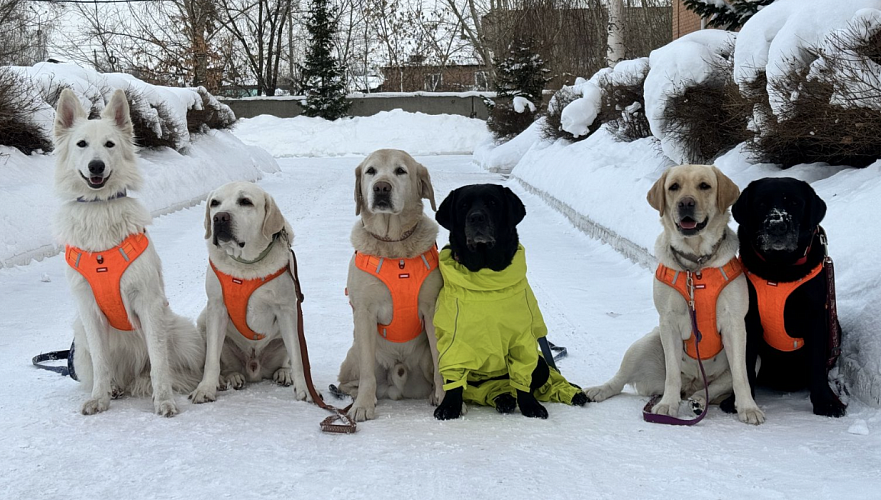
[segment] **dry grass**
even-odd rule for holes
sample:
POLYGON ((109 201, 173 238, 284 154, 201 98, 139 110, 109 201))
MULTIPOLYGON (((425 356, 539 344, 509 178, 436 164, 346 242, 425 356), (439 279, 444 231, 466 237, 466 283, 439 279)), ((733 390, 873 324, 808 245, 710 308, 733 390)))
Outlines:
POLYGON ((30 84, 15 73, 5 68, 0 68, 0 136, 2 145, 16 148, 24 154, 30 154, 36 151, 50 152, 53 148, 52 140, 44 134, 43 130, 34 123, 32 117, 40 108, 40 102, 30 84))

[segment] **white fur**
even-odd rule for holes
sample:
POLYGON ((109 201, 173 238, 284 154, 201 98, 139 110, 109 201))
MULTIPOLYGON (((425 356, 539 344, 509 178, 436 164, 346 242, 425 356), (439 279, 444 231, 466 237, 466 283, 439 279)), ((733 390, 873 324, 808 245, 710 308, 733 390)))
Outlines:
MULTIPOLYGON (((436 301, 443 280, 438 269, 433 269, 422 285, 417 299, 425 330, 416 338, 406 343, 394 343, 380 337, 377 331, 377 323, 389 324, 394 316, 391 295, 383 281, 357 268, 352 257, 349 266, 347 288, 354 318, 354 342, 340 368, 340 389, 356 398, 348 414, 357 421, 375 418, 375 407, 378 398, 428 398, 432 405, 443 400, 442 380, 437 369, 437 342, 433 322, 436 301)), ((378 150, 370 155, 357 167, 355 192, 356 212, 362 216, 352 229, 351 240, 357 252, 389 258, 411 258, 423 254, 435 245, 438 228, 437 223, 423 213, 422 198, 429 199, 433 210, 435 206, 433 189, 428 171, 408 154, 398 150, 378 150), (392 210, 373 210, 372 186, 381 180, 392 184, 391 198, 392 210), (401 242, 384 242, 371 235, 396 240, 413 227, 416 231, 401 242)))
MULTIPOLYGON (((221 285, 213 269, 209 265, 206 272, 207 306, 198 319, 199 329, 206 333, 207 351, 203 380, 190 397, 194 403, 215 401, 217 389, 242 388, 245 383, 271 378, 281 385, 293 386, 296 399, 313 401, 307 390, 297 330, 297 314, 295 286, 291 273, 284 273, 257 289, 249 300, 246 318, 249 328, 266 336, 259 340, 250 340, 241 334, 230 319, 223 297, 221 285)), ((210 261, 223 273, 246 280, 269 276, 288 265, 293 233, 271 196, 256 185, 246 182, 233 182, 220 187, 209 195, 205 216, 206 242, 210 261), (229 213, 235 239, 244 243, 244 248, 232 241, 214 243, 213 217, 219 212, 229 213), (276 240, 266 258, 252 264, 244 264, 232 259, 254 260, 271 244, 273 235, 284 229, 288 238, 276 240), (245 207, 239 202, 245 198, 253 204, 245 207)))
MULTIPOLYGON (((137 396, 152 394, 155 413, 170 417, 178 412, 172 391, 190 392, 200 378, 204 355, 204 343, 191 321, 172 312, 166 299, 160 260, 151 239, 149 245, 142 255, 131 264, 122 277, 120 285, 124 305, 135 331, 126 333, 112 328, 96 303, 90 285, 80 273, 68 266, 67 277, 78 308, 78 317, 74 323, 75 345, 74 368, 85 389, 91 390, 91 397, 82 407, 82 414, 93 414, 108 409, 110 399, 125 393, 137 396)), ((138 188, 142 181, 137 166, 128 106, 123 91, 115 91, 100 120, 89 120, 73 92, 65 89, 60 97, 55 127, 56 160, 55 188, 63 203, 57 218, 56 229, 61 242, 93 253, 114 247, 131 234, 141 232, 151 221, 150 213, 134 198, 109 199, 121 191, 138 188), (105 163, 104 176, 111 176, 100 190, 92 188, 82 176, 89 177, 88 163, 99 159, 105 163), (77 198, 99 201, 78 203, 77 198)))
MULTIPOLYGON (((744 423, 761 424, 766 418, 752 397, 746 371, 746 333, 744 319, 749 306, 746 276, 740 275, 722 291, 717 301, 717 327, 722 337, 724 348, 720 354, 703 362, 709 385, 709 402, 705 396, 698 362, 686 354, 682 343, 692 336, 692 327, 687 303, 679 291, 654 279, 653 292, 655 306, 660 316, 660 325, 627 349, 617 374, 605 384, 585 389, 585 394, 593 401, 601 401, 620 393, 626 384, 630 384, 643 396, 662 394, 662 400, 652 409, 653 413, 677 416, 682 397, 692 399, 699 407, 722 400, 735 392, 739 419, 744 423)), ((648 194, 650 203, 660 211, 664 230, 656 241, 655 252, 662 264, 675 270, 684 271, 670 249, 694 255, 709 254, 724 234, 725 238, 714 255, 702 268, 722 267, 734 257, 738 249, 738 237, 728 226, 729 217, 728 208, 737 198, 737 187, 714 167, 687 165, 669 169, 648 194), (708 218, 708 225, 695 236, 683 236, 676 228, 677 215, 673 208, 681 196, 691 196, 697 200, 698 219, 708 218), (709 183, 711 189, 697 189, 701 182, 709 183), (667 188, 675 183, 680 187, 672 194, 667 188)))

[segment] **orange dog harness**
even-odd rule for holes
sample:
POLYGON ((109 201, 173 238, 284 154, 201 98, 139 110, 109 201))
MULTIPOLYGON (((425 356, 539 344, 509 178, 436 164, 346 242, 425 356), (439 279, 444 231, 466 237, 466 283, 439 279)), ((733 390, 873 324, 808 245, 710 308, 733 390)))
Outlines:
MULTIPOLYGON (((692 274, 694 282, 694 306, 697 317, 697 325, 702 334, 701 360, 711 359, 719 354, 723 348, 722 339, 718 329, 716 314, 717 310, 717 300, 723 289, 736 278, 743 273, 743 267, 738 259, 734 258, 721 268, 707 268, 692 274)), ((665 266, 659 264, 656 273, 657 280, 675 289, 689 302, 689 296, 686 272, 676 271, 665 266)), ((694 331, 691 337, 684 342, 685 351, 692 359, 697 359, 694 331)))
POLYGON ((264 340, 265 335, 252 331, 247 323, 247 310, 250 298, 257 289, 288 271, 289 267, 285 266, 276 272, 265 277, 246 280, 233 277, 218 270, 213 263, 209 260, 211 266, 221 285, 224 304, 227 309, 228 315, 234 326, 244 337, 250 340, 264 340))
POLYGON ((137 259, 149 246, 149 240, 145 233, 135 233, 127 237, 118 245, 107 250, 99 252, 87 252, 76 247, 67 245, 65 251, 66 262, 88 281, 98 306, 113 328, 123 331, 132 331, 136 328, 130 322, 122 297, 120 283, 123 275, 131 263, 137 259))
POLYGON ((424 325, 419 316, 419 308, 418 299, 421 286, 431 271, 438 268, 438 252, 435 245, 430 250, 419 256, 408 259, 388 259, 356 252, 355 263, 357 268, 379 278, 390 291, 393 307, 393 319, 388 325, 377 324, 378 334, 391 342, 402 343, 415 339, 423 330, 424 325))
POLYGON ((793 292, 803 284, 817 276, 822 270, 824 266, 822 262, 802 279, 791 282, 774 282, 765 280, 747 270, 747 276, 756 290, 758 307, 765 341, 774 349, 785 352, 793 352, 804 346, 804 338, 792 338, 786 331, 784 313, 787 299, 793 292))

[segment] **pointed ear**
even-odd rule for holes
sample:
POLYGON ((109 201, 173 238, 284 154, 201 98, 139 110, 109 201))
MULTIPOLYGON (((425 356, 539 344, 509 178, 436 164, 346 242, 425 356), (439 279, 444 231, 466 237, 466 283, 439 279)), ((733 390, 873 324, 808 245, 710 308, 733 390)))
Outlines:
POLYGON ((442 202, 439 208, 437 209, 435 217, 437 222, 443 227, 451 231, 455 216, 455 207, 459 189, 456 189, 449 193, 449 194, 442 202))
POLYGON ((669 170, 668 168, 650 189, 647 195, 647 200, 650 205, 659 212, 662 218, 665 212, 665 206, 666 202, 665 193, 665 186, 667 175, 669 170))
POLYGON ((121 130, 128 135, 132 135, 133 129, 130 113, 129 105, 124 91, 118 88, 113 94, 110 100, 101 115, 102 119, 111 120, 121 130))
POLYGON ((357 167, 355 171, 355 176, 356 178, 354 195, 356 207, 356 215, 360 215, 362 208, 363 202, 361 189, 362 185, 362 164, 357 167))
POLYGON ((740 195, 740 189, 731 179, 726 176, 716 167, 712 165, 712 168, 716 176, 717 182, 717 208, 722 212, 723 212, 733 205, 737 200, 740 195))
POLYGON ((808 222, 811 228, 818 226, 824 218, 826 213, 827 207, 824 201, 820 198, 809 184, 805 183, 806 187, 808 204, 806 211, 808 215, 808 222))
POLYGON ((211 202, 214 192, 211 192, 206 200, 205 216, 204 221, 205 234, 204 239, 209 239, 212 233, 211 214, 211 202))
POLYGON ((515 226, 523 220, 526 214, 525 206, 520 198, 511 190, 507 187, 503 187, 504 194, 508 206, 509 216, 510 219, 515 226))
POLYGON ((86 118, 86 114, 79 100, 71 89, 65 88, 61 94, 56 109, 55 127, 54 131, 56 139, 62 136, 73 126, 75 121, 81 118, 86 118))
POLYGON ((429 200, 432 210, 437 211, 434 191, 429 172, 427 168, 417 162, 417 165, 419 188, 420 197, 429 200))
POLYGON ((264 218, 262 226, 262 234, 267 239, 272 239, 273 235, 283 230, 285 226, 285 220, 273 198, 268 193, 264 192, 264 218))

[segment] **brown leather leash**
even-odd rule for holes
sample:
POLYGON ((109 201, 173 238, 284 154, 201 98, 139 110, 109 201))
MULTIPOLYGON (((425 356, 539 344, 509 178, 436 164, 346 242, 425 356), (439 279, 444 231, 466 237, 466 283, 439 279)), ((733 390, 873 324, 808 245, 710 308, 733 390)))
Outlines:
POLYGON ((308 391, 314 404, 334 414, 326 418, 320 423, 320 427, 323 432, 345 434, 355 433, 357 429, 355 421, 348 416, 347 411, 351 408, 351 404, 342 410, 324 402, 321 394, 317 392, 314 386, 311 374, 311 369, 304 332, 304 324, 302 308, 304 297, 300 285, 296 256, 292 248, 290 251, 290 261, 289 270, 294 281, 297 300, 297 320, 298 338, 304 374, 308 391), (338 420, 342 423, 334 423, 338 420))
POLYGON ((832 369, 840 356, 841 330, 838 318, 836 294, 834 276, 834 267, 832 259, 829 255, 827 237, 824 229, 818 225, 820 241, 823 246, 825 255, 824 260, 824 269, 826 274, 827 288, 827 300, 825 306, 827 313, 828 345, 827 372, 832 369))

